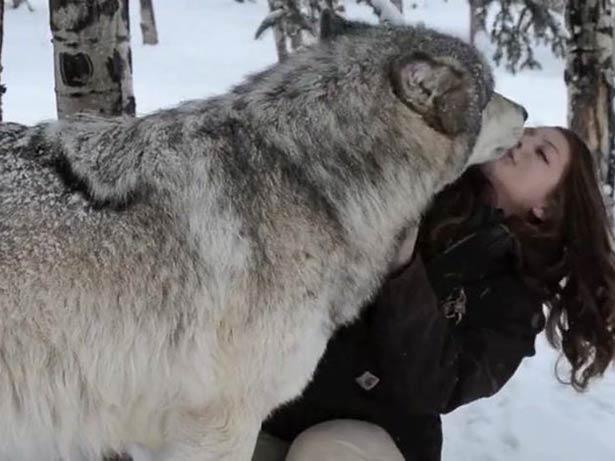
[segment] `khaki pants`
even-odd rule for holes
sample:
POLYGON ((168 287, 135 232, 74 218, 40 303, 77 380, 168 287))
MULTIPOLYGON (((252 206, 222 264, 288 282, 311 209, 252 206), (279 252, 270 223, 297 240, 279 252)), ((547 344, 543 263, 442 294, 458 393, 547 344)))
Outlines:
POLYGON ((366 422, 354 420, 332 420, 313 426, 301 433, 290 445, 280 440, 263 433, 259 437, 252 461, 404 461, 403 457, 386 431, 378 426, 366 422))

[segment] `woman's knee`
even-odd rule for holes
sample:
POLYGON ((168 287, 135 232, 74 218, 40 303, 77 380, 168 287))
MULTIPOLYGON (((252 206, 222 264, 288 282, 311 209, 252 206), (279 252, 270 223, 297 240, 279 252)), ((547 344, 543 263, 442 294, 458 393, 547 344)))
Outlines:
POLYGON ((377 425, 357 420, 332 420, 311 427, 300 434, 293 442, 286 457, 286 461, 312 461, 316 459, 320 461, 403 461, 403 457, 386 431, 377 425))

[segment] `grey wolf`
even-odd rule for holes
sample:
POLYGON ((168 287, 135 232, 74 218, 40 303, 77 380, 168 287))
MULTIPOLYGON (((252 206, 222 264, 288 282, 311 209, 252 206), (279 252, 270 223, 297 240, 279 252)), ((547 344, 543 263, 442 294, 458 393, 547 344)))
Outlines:
POLYGON ((244 81, 224 95, 188 103, 136 119, 105 119, 90 115, 32 126, 4 125, 0 139, 0 459, 80 458, 136 445, 147 449, 156 461, 249 460, 261 420, 276 406, 298 395, 309 380, 331 334, 339 326, 351 321, 380 284, 407 229, 417 222, 434 193, 456 178, 469 163, 487 160, 516 143, 524 120, 524 109, 494 93, 491 71, 477 51, 459 40, 421 27, 356 27, 351 34, 327 39, 244 81))

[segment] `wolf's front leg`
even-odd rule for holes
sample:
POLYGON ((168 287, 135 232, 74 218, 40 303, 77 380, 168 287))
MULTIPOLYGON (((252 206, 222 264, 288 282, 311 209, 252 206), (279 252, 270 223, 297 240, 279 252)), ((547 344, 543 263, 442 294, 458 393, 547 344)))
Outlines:
POLYGON ((225 401, 211 405, 199 411, 187 410, 177 412, 169 416, 165 422, 165 446, 153 457, 154 461, 247 461, 251 459, 260 425, 260 419, 246 407, 240 408, 236 402, 225 401))

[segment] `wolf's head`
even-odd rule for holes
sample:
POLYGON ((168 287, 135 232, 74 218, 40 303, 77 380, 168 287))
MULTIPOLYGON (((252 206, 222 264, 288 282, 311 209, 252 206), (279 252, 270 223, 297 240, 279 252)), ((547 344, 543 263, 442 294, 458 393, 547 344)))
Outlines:
POLYGON ((381 50, 390 55, 389 68, 390 84, 395 95, 406 105, 421 116, 426 123, 435 130, 451 138, 464 133, 471 135, 473 148, 466 165, 481 163, 498 157, 507 149, 516 144, 521 136, 527 113, 523 107, 495 92, 493 78, 490 67, 477 50, 460 40, 425 28, 397 27, 386 28, 347 20, 327 10, 322 13, 320 29, 320 40, 334 42, 344 36, 348 40, 359 40, 378 34, 389 34, 389 50, 381 50))

